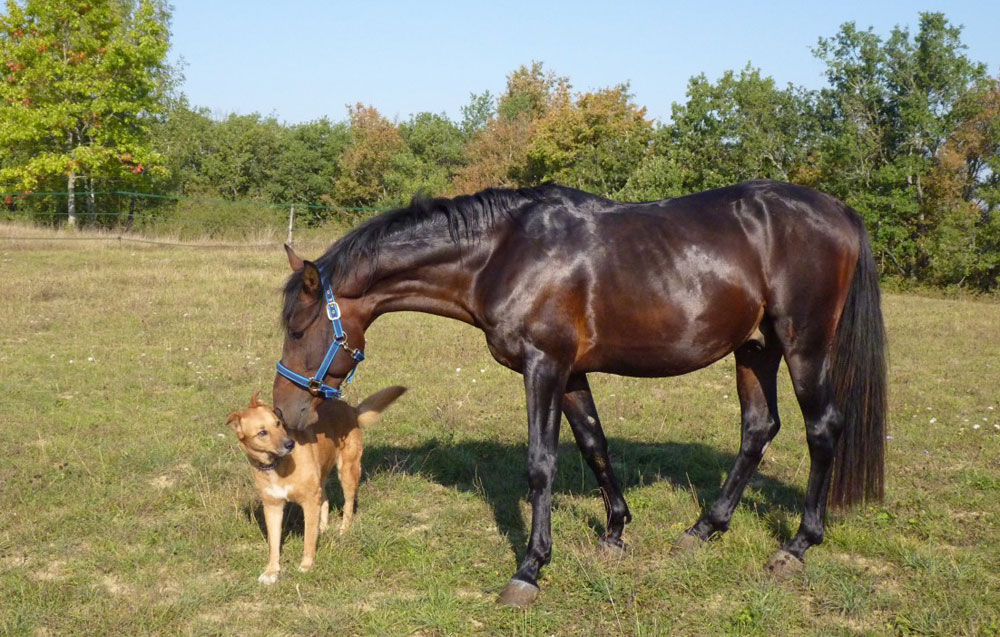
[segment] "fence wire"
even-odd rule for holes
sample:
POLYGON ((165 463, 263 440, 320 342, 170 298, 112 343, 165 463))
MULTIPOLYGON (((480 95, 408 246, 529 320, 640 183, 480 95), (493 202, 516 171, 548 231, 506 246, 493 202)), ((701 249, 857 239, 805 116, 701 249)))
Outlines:
MULTIPOLYGON (((327 205, 301 202, 278 202, 222 199, 192 196, 180 196, 125 190, 77 190, 73 196, 75 213, 73 217, 74 225, 82 229, 108 230, 117 232, 118 237, 62 237, 57 240, 110 240, 148 242, 190 247, 209 247, 198 244, 131 237, 126 233, 165 234, 187 238, 224 239, 252 235, 264 230, 287 236, 286 241, 293 242, 295 231, 323 226, 331 221, 352 225, 380 211, 376 208, 327 205)), ((17 221, 45 227, 58 227, 69 221, 69 193, 62 191, 22 193, 10 192, 0 194, 0 221, 17 221)), ((0 237, 6 240, 30 240, 26 237, 0 237)), ((226 247, 225 243, 215 243, 210 247, 226 247)), ((232 244, 232 247, 245 247, 249 244, 232 244)))

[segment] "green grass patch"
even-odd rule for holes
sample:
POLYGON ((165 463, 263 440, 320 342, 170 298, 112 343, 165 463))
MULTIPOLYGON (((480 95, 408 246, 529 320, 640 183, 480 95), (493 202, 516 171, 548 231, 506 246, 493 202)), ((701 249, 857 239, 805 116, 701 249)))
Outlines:
MULTIPOLYGON (((672 557, 667 548, 717 493, 738 451, 738 410, 731 358, 686 377, 670 379, 591 378, 594 393, 635 521, 625 530, 630 552, 611 563, 594 550, 605 516, 594 481, 565 431, 553 501, 554 560, 543 572, 540 601, 528 612, 501 608, 493 602, 523 554, 530 522, 525 471, 527 430, 521 378, 492 362, 478 330, 419 313, 384 316, 368 332, 367 361, 346 396, 353 403, 392 383, 412 388, 365 437, 364 473, 355 525, 347 536, 321 536, 316 568, 305 575, 295 570, 302 550, 301 514, 290 509, 281 580, 270 589, 256 583, 267 556, 260 511, 248 468, 224 422, 257 388, 267 393, 280 347, 279 292, 288 268, 280 248, 214 249, 95 242, 22 240, 0 242, 0 370, 0 443, 8 456, 0 466, 0 634, 299 634, 836 635, 880 634, 987 635, 1000 631, 1000 315, 996 300, 888 294, 885 301, 891 347, 891 415, 886 502, 830 517, 826 543, 810 551, 805 573, 777 584, 762 572, 768 556, 797 528, 808 464, 801 418, 784 373, 780 392, 783 427, 735 514, 730 532, 696 553, 672 557)), ((334 479, 329 488, 334 503, 343 501, 334 479)), ((303 252, 318 255, 321 242, 303 252)))

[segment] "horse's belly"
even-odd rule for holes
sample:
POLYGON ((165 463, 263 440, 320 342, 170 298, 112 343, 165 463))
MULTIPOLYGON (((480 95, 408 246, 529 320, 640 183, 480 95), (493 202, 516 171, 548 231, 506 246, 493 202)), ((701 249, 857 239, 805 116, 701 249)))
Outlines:
POLYGON ((682 343, 636 344, 605 349, 597 348, 580 357, 575 366, 576 372, 602 372, 627 376, 648 377, 658 377, 682 375, 705 367, 729 354, 736 347, 732 343, 720 341, 712 344, 706 343, 698 344, 682 343))
POLYGON ((596 328, 581 336, 576 363, 580 370, 599 371, 623 375, 652 377, 680 375, 705 367, 727 355, 746 341, 758 326, 763 316, 762 304, 744 294, 729 294, 723 302, 694 304, 695 310, 686 312, 668 304, 649 304, 630 312, 619 311, 615 319, 595 324, 596 328))

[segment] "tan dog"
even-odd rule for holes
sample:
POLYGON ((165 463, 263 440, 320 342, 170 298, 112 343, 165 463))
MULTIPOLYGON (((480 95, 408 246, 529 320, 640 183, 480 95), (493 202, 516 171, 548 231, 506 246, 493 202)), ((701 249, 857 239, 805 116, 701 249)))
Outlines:
POLYGON ((275 412, 255 394, 246 409, 230 415, 227 422, 231 425, 253 469, 254 479, 263 504, 269 545, 269 556, 266 569, 259 577, 260 582, 270 584, 276 582, 280 568, 279 561, 283 512, 286 501, 296 502, 302 507, 304 515, 304 553, 300 567, 301 572, 308 570, 314 563, 318 534, 326 530, 329 516, 329 503, 324 484, 333 467, 337 467, 345 501, 340 534, 344 533, 351 525, 360 475, 360 464, 363 447, 360 427, 373 424, 387 407, 407 390, 394 385, 367 398, 356 408, 341 400, 325 400, 319 405, 319 421, 307 431, 289 431, 275 412))

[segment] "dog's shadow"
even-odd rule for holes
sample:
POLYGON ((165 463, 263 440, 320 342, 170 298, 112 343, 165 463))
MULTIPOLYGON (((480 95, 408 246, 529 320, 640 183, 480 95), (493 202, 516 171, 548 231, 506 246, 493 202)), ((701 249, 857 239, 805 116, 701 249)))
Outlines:
MULTIPOLYGON (((283 547, 287 538, 292 535, 302 537, 304 536, 304 514, 301 506, 296 503, 288 502, 285 506, 282 521, 281 547, 283 547)), ((337 479, 332 475, 337 472, 333 472, 325 487, 330 504, 330 522, 332 527, 336 517, 341 513, 344 503, 344 498, 337 479)), ((263 506, 259 498, 255 497, 254 499, 243 504, 242 513, 249 521, 256 524, 266 541, 267 536, 266 519, 265 521, 263 506)))
MULTIPOLYGON (((443 486, 481 494, 491 508, 498 528, 507 538, 518 560, 522 558, 527 542, 527 526, 520 506, 528 494, 526 463, 527 447, 523 444, 506 444, 492 441, 444 442, 432 440, 413 447, 382 445, 365 446, 362 480, 383 471, 400 472, 425 478, 443 486)), ((620 439, 610 439, 609 446, 612 462, 627 501, 631 490, 663 481, 685 491, 693 490, 702 508, 721 492, 722 479, 733 466, 735 456, 700 443, 644 443, 620 439)), ((770 532, 783 542, 792 537, 786 515, 768 515, 773 512, 790 512, 800 505, 804 496, 802 490, 757 472, 750 484, 762 495, 753 502, 756 515, 761 516, 770 532)), ((600 497, 595 478, 573 444, 561 444, 559 450, 559 466, 553 490, 556 494, 589 494, 600 497)), ((585 513, 588 525, 599 535, 605 531, 605 520, 585 513)), ((328 488, 331 492, 339 487, 329 483, 328 488)))

